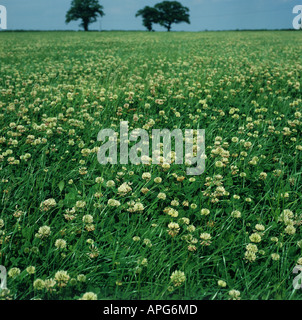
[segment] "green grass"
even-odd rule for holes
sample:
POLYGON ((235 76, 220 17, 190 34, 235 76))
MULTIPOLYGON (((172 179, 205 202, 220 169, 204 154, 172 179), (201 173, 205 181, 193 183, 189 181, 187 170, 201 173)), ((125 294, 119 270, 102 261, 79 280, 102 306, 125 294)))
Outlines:
POLYGON ((98 299, 230 299, 229 290, 239 290, 241 299, 301 299, 301 291, 292 288, 294 266, 302 263, 301 206, 301 104, 302 41, 300 32, 212 32, 194 33, 98 32, 0 33, 0 62, 0 265, 4 265, 9 273, 7 286, 10 292, 2 292, 3 299, 80 299, 86 291, 96 293, 98 299), (128 121, 131 128, 146 128, 151 133, 152 128, 206 129, 206 170, 201 176, 187 176, 185 166, 172 164, 168 171, 157 165, 100 165, 97 160, 98 133, 101 129, 112 128, 118 132, 121 120, 128 121), (248 261, 244 258, 252 233, 260 234, 261 240, 257 245, 256 256, 248 261), (176 287, 169 277, 177 270, 184 272, 186 280, 176 287), (56 279, 54 288, 39 288, 36 279, 56 279), (141 212, 128 212, 130 201, 141 202, 145 209, 141 212), (169 222, 179 223, 180 232, 173 237, 167 232, 169 222), (125 182, 129 183, 133 190, 124 196, 118 194, 118 187, 125 182), (46 199, 55 199, 56 205, 43 212, 39 206, 46 199), (50 227, 50 234, 43 238, 35 237, 42 226, 50 227), (209 245, 202 244, 201 233, 209 233, 211 237, 209 245), (60 282, 56 273, 62 269, 70 277, 60 282), (108 199, 120 200, 120 207, 108 207, 108 199), (178 217, 169 216, 166 207, 172 207, 178 211, 178 217), (55 244, 58 239, 66 240, 66 248, 59 249, 55 244), (143 172, 150 172, 153 177, 149 181, 142 179, 143 172), (83 223, 84 215, 92 215, 93 222, 83 223), (224 187, 224 195, 216 193, 218 185, 224 187), (157 198, 159 192, 167 194, 165 201, 157 198), (203 208, 211 210, 208 216, 200 215, 203 208), (242 216, 236 219, 231 213, 237 209, 242 216), (85 201, 84 208, 76 207, 77 201, 85 201), (35 273, 30 274, 26 268, 35 266, 35 273), (226 281, 226 287, 219 287, 218 280, 226 281), (116 182, 114 187, 107 187, 108 180, 116 182), (156 177, 162 177, 162 183, 153 182, 156 177), (77 278, 81 274, 86 276, 85 282, 77 278), (277 261, 272 258, 272 254, 279 254, 277 261), (289 218, 282 219, 284 209, 289 218), (257 160, 253 166, 250 162, 255 156, 257 160), (147 264, 140 264, 143 258, 147 258, 147 264), (86 156, 82 149, 90 149, 86 156), (141 188, 149 188, 144 194, 141 188))

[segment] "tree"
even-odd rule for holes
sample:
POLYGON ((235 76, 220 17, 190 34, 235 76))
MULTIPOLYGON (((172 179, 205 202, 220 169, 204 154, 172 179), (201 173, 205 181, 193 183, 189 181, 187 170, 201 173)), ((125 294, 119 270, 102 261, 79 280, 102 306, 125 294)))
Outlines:
POLYGON ((177 23, 185 22, 189 24, 190 24, 189 15, 189 8, 182 6, 182 4, 176 1, 164 1, 160 3, 159 3, 154 6, 156 8, 158 12, 158 16, 157 21, 160 25, 166 28, 167 28, 167 32, 171 30, 171 25, 174 23, 179 24, 177 23))
POLYGON ((99 0, 72 0, 71 7, 66 14, 66 23, 69 23, 71 21, 81 19, 82 21, 83 22, 79 25, 84 28, 85 31, 88 31, 88 26, 92 23, 97 21, 97 18, 99 14, 101 17, 105 15, 103 11, 103 6, 99 4, 99 0))
POLYGON ((139 10, 136 14, 136 17, 141 16, 142 16, 143 20, 143 24, 147 29, 148 31, 152 31, 152 24, 157 22, 158 18, 158 13, 157 9, 154 8, 149 6, 145 6, 144 8, 139 10))

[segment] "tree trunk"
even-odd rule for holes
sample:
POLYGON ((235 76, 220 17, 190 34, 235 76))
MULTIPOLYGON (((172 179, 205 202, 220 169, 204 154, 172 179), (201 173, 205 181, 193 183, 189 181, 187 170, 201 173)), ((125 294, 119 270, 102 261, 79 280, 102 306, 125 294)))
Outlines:
POLYGON ((167 31, 170 32, 171 28, 171 24, 169 23, 167 27, 167 31))
POLYGON ((88 25, 89 25, 88 21, 84 20, 83 19, 83 23, 84 31, 88 31, 88 25))

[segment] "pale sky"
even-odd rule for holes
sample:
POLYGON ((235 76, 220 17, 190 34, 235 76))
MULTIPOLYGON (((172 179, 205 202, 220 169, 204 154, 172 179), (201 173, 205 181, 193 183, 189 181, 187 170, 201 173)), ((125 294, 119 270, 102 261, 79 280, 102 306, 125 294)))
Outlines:
MULTIPOLYGON (((190 9, 190 16, 191 24, 182 23, 172 26, 172 31, 229 30, 242 29, 292 29, 292 21, 295 16, 292 12, 295 5, 302 5, 302 0, 179 0, 182 4, 190 9)), ((72 22, 66 26, 65 21, 65 15, 71 4, 71 0, 0 0, 0 5, 4 5, 7 9, 7 28, 10 30, 22 29, 29 30, 79 30, 80 21, 72 22)), ((100 4, 102 4, 106 15, 95 23, 90 25, 90 29, 97 30, 145 30, 142 24, 141 17, 136 18, 135 13, 140 9, 147 5, 152 6, 162 0, 100 0, 100 4)), ((155 25, 154 28, 157 31, 164 31, 162 27, 155 25)))

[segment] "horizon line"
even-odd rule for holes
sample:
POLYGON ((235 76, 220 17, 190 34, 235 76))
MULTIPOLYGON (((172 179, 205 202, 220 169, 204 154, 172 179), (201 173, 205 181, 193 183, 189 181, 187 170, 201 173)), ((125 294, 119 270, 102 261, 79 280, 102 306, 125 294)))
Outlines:
POLYGON ((165 30, 153 31, 142 30, 130 29, 129 30, 125 29, 116 29, 102 30, 98 30, 94 29, 86 31, 82 30, 74 30, 70 29, 66 30, 58 29, 50 29, 46 30, 36 29, 9 29, 1 30, 0 28, 0 33, 3 32, 81 32, 85 33, 94 32, 134 32, 155 33, 163 33, 184 32, 188 33, 201 32, 213 32, 234 31, 301 31, 291 28, 276 28, 268 29, 270 28, 248 29, 241 29, 237 28, 239 29, 218 29, 216 30, 206 29, 194 31, 176 30, 172 30, 169 32, 165 30))

